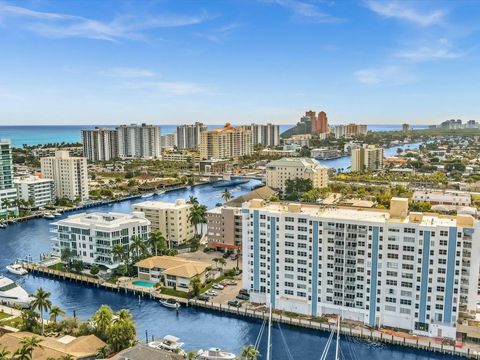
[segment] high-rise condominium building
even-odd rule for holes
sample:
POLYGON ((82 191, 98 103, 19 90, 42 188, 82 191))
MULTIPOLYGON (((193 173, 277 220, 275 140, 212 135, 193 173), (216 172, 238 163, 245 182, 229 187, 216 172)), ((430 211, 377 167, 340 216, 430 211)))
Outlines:
POLYGON ((3 216, 10 212, 18 213, 18 209, 14 203, 17 198, 17 192, 13 182, 13 172, 12 153, 11 144, 10 140, 6 139, 0 139, 0 216, 3 216))
POLYGON ((176 134, 164 134, 166 135, 161 135, 160 139, 160 143, 162 151, 168 151, 174 149, 176 146, 177 141, 176 140, 176 134))
POLYGON ((281 158, 283 159, 273 161, 267 164, 266 169, 266 185, 274 189, 285 192, 286 188, 287 180, 293 180, 298 178, 311 180, 314 188, 323 188, 328 186, 328 169, 320 164, 317 160, 310 158, 281 158))
POLYGON ((69 152, 67 151, 57 151, 54 157, 46 157, 40 159, 41 165, 41 171, 45 179, 53 179, 55 187, 55 195, 59 198, 66 198, 72 200, 78 198, 82 201, 89 199, 88 173, 87 170, 87 159, 84 157, 70 157, 69 152))
POLYGON ((198 148, 200 143, 201 137, 201 133, 207 131, 207 126, 199 122, 195 122, 197 123, 188 125, 188 124, 177 127, 177 149, 189 149, 193 150, 198 148))
POLYGON ((179 199, 174 203, 154 201, 149 201, 136 204, 133 207, 134 211, 140 212, 144 213, 146 218, 151 222, 152 229, 156 230, 160 230, 163 235, 171 247, 175 247, 193 238, 195 234, 195 229, 189 219, 190 212, 193 205, 185 202, 183 199, 179 199))
POLYGON ((364 145, 360 148, 356 149, 352 149, 351 154, 351 172, 362 172, 377 171, 383 169, 384 159, 384 149, 373 145, 364 145))
POLYGON ((117 131, 113 129, 96 128, 92 130, 82 130, 83 155, 90 161, 94 162, 101 161, 108 161, 118 157, 118 140, 117 131))
POLYGON ((123 259, 113 253, 113 249, 115 245, 122 245, 126 253, 130 252, 130 247, 135 238, 139 237, 146 243, 150 233, 150 221, 147 220, 142 213, 125 214, 123 213, 80 213, 58 221, 53 224, 52 232, 56 235, 52 240, 53 244, 53 250, 56 255, 60 256, 63 250, 68 249, 82 261, 88 264, 92 264, 103 265, 109 268, 114 268, 123 263, 123 259))
POLYGON ((229 159, 249 155, 253 153, 252 131, 240 128, 234 128, 231 124, 227 123, 224 127, 201 133, 200 153, 201 159, 229 159))
POLYGON ((160 133, 160 127, 153 125, 142 124, 140 127, 135 124, 130 125, 122 125, 116 128, 118 140, 118 155, 122 158, 157 158, 161 156, 160 133))
POLYGON ((257 124, 245 125, 239 127, 252 132, 253 146, 260 144, 266 147, 275 147, 280 144, 280 140, 279 125, 272 124, 268 123, 269 124, 257 124))
POLYGON ((366 135, 368 130, 368 125, 356 124, 350 123, 352 124, 343 125, 339 125, 335 126, 334 130, 334 134, 335 138, 347 137, 347 138, 360 136, 361 135, 366 135))
POLYGON ((315 117, 315 112, 310 111, 306 113, 306 115, 311 117, 312 119, 312 134, 324 134, 328 132, 328 123, 327 114, 323 111, 319 112, 317 117, 315 117))
POLYGON ((448 216, 408 212, 408 199, 393 198, 389 210, 359 209, 342 207, 326 208, 315 205, 268 203, 254 199, 243 205, 243 286, 249 289, 252 303, 267 303, 275 309, 317 316, 328 314, 341 314, 343 318, 362 322, 372 327, 383 326, 407 329, 419 335, 456 338, 456 321, 476 309, 480 254, 479 222, 469 215, 448 216))
POLYGON ((36 176, 26 176, 28 177, 15 178, 14 182, 17 190, 18 195, 18 199, 22 200, 29 203, 28 207, 33 208, 38 208, 46 206, 48 204, 54 203, 55 199, 55 192, 54 183, 53 179, 48 179, 40 178, 36 176))

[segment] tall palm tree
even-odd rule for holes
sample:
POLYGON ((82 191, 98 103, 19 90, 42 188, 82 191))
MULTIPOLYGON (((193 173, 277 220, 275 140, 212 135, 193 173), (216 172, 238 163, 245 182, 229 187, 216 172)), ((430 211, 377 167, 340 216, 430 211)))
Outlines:
POLYGON ((40 346, 41 340, 35 335, 31 337, 26 337, 21 340, 20 344, 21 344, 20 348, 15 351, 13 358, 16 360, 32 360, 33 358, 33 351, 37 348, 42 348, 41 344, 40 346))
POLYGON ((256 360, 260 355, 259 351, 252 345, 248 345, 242 349, 241 355, 242 359, 247 360, 256 360))
POLYGON ((198 296, 200 293, 202 286, 202 285, 201 281, 197 275, 190 280, 190 287, 194 296, 198 296))
POLYGON ((192 195, 192 196, 189 197, 188 203, 192 204, 193 205, 198 205, 199 203, 198 198, 192 195))
MULTIPOLYGON (((198 232, 198 225, 200 225, 206 223, 206 215, 207 207, 204 205, 194 204, 190 210, 189 214, 188 219, 190 222, 195 228, 195 232, 198 236, 197 230, 198 232)), ((201 235, 203 235, 203 227, 201 227, 201 235)))
POLYGON ((232 200, 232 195, 228 189, 226 187, 222 193, 222 198, 223 198, 225 202, 228 202, 231 198, 232 200))
POLYGON ((113 316, 113 312, 110 307, 106 305, 102 305, 96 312, 93 317, 93 322, 94 320, 97 332, 97 334, 103 339, 105 339, 107 331, 112 322, 113 316))
POLYGON ((218 261, 218 262, 221 266, 223 271, 223 268, 227 263, 225 259, 223 258, 219 258, 218 261))
POLYGON ((10 353, 5 347, 1 347, 3 348, 0 348, 0 360, 9 360, 10 358, 10 353))
POLYGON ((55 305, 53 305, 50 309, 49 314, 50 312, 50 320, 56 323, 59 316, 61 316, 65 315, 65 311, 63 310, 59 307, 55 305))
POLYGON ((124 246, 121 244, 115 244, 112 248, 112 254, 114 258, 114 262, 121 261, 125 261, 125 257, 126 253, 124 246))
POLYGON ((131 239, 130 250, 136 257, 137 259, 140 258, 140 254, 141 254, 145 253, 147 249, 146 244, 143 238, 139 236, 133 236, 131 239))
POLYGON ((116 316, 117 316, 119 320, 124 321, 122 320, 127 320, 129 321, 133 319, 131 313, 126 309, 122 309, 117 312, 116 311, 116 316))
POLYGON ((166 249, 167 245, 166 244, 166 240, 162 233, 158 230, 153 230, 150 234, 148 241, 151 253, 154 255, 158 255, 159 250, 161 255, 162 253, 163 255, 163 250, 166 249))
POLYGON ((49 292, 44 291, 43 288, 39 288, 33 296, 34 297, 34 301, 32 303, 32 307, 35 311, 37 308, 40 313, 42 329, 42 335, 44 335, 44 311, 49 311, 52 305, 50 298, 51 293, 49 292))

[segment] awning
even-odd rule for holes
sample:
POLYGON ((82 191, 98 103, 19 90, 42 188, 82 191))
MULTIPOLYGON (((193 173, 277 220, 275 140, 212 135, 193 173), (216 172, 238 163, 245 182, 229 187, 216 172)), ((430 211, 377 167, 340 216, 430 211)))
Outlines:
POLYGON ((241 249, 241 247, 237 245, 228 244, 217 242, 209 242, 208 245, 208 247, 218 248, 231 249, 241 249))

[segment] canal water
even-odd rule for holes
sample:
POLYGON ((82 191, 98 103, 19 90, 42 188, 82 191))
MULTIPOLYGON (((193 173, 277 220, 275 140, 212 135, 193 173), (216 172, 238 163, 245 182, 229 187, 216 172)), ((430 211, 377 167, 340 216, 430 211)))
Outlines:
MULTIPOLYGON (((126 308, 132 312, 137 328, 139 339, 144 340, 146 331, 157 339, 168 334, 180 337, 188 350, 212 347, 220 347, 238 354, 244 345, 255 343, 261 326, 260 321, 192 308, 181 308, 178 314, 174 311, 165 308, 153 301, 68 282, 64 282, 40 276, 29 275, 21 278, 6 273, 5 266, 13 260, 30 255, 37 261, 40 253, 49 253, 50 247, 49 219, 36 219, 27 222, 10 225, 6 230, 0 230, 0 274, 13 278, 32 294, 40 286, 52 293, 52 302, 62 308, 71 316, 74 312, 83 319, 90 317, 102 304, 107 304, 115 310, 126 308)), ((300 360, 319 359, 328 338, 328 334, 291 327, 284 325, 280 328, 275 324, 272 330, 273 360, 300 360)), ((372 344, 345 336, 341 342, 341 349, 345 359, 359 359, 378 360, 382 359, 401 360, 451 359, 453 357, 398 347, 372 344)), ((174 201, 179 198, 187 199, 193 195, 210 208, 221 201, 221 190, 207 185, 201 185, 188 189, 178 190, 164 194, 148 200, 174 201)), ((97 211, 130 212, 133 203, 142 201, 142 198, 89 209, 88 212, 97 211)), ((233 196, 238 196, 251 190, 259 181, 253 180, 232 190, 233 196)), ((266 355, 266 330, 260 346, 261 354, 266 355)), ((334 346, 332 346, 328 359, 334 359, 334 346)))

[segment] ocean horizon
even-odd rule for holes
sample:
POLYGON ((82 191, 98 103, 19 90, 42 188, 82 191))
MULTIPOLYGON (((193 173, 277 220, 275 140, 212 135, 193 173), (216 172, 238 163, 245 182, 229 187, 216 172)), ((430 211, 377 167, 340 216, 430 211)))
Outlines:
MULTIPOLYGON (((76 143, 81 142, 81 130, 92 129, 96 127, 114 128, 118 125, 25 125, 9 126, 0 126, 0 139, 10 139, 14 147, 21 147, 24 145, 32 146, 33 145, 42 145, 52 143, 76 143)), ((367 124, 369 131, 376 132, 401 130, 402 124, 367 124)), ((161 134, 174 134, 178 125, 170 124, 160 125, 161 134)), ((280 124, 280 134, 296 125, 293 124, 280 124)), ((414 129, 423 129, 428 127, 428 125, 410 125, 414 129)), ((209 129, 220 128, 224 125, 207 125, 209 129)))

